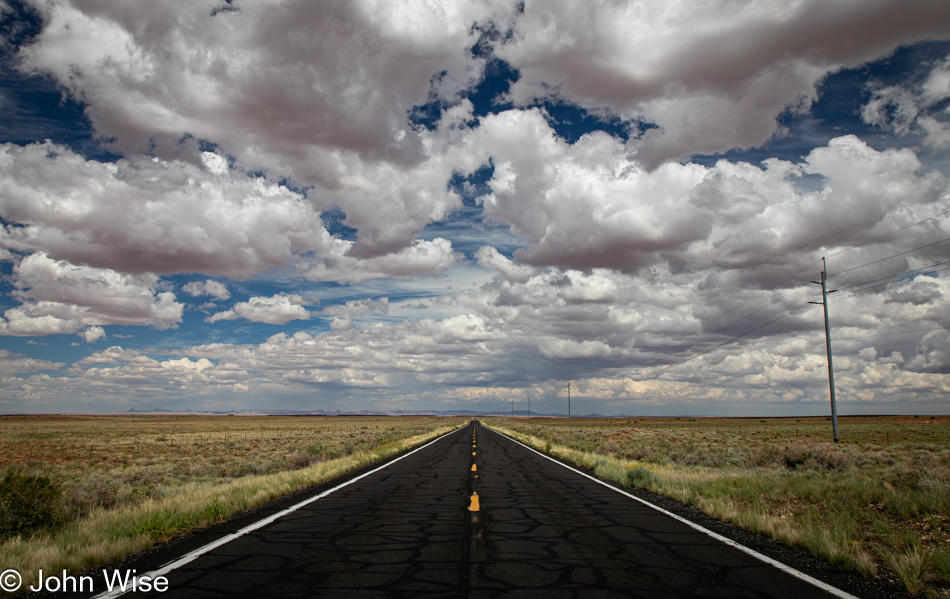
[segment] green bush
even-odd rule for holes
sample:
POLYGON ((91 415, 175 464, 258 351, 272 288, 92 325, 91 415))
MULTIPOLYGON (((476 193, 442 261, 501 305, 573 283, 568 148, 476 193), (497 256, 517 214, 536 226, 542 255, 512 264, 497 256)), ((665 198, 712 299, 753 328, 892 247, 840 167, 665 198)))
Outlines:
POLYGON ((29 534, 34 531, 45 529, 55 529, 65 523, 67 516, 61 487, 46 477, 35 475, 16 470, 7 470, 0 481, 0 539, 29 534))
POLYGON ((648 487, 658 482, 658 478, 654 472, 647 466, 636 465, 634 466, 628 467, 626 478, 629 485, 639 487, 648 487))
POLYGON ((320 443, 313 443, 305 448, 306 453, 320 460, 329 460, 338 458, 351 452, 352 451, 342 451, 335 447, 328 445, 324 445, 320 443))

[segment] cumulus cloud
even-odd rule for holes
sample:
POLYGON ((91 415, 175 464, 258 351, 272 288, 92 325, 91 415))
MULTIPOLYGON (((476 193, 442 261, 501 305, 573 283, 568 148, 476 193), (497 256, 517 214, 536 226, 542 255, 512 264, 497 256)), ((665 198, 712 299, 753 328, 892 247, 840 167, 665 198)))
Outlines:
POLYGON ((23 302, 20 306, 6 310, 0 322, 0 334, 24 336, 82 332, 81 336, 90 342, 105 335, 100 325, 113 324, 149 325, 159 329, 175 328, 182 320, 183 304, 177 302, 174 293, 157 291, 159 279, 154 275, 127 275, 110 270, 77 265, 61 260, 55 260, 39 251, 24 258, 13 269, 14 297, 23 302))
POLYGON ((632 144, 638 160, 652 169, 669 160, 697 153, 719 153, 733 148, 759 146, 778 132, 776 117, 786 109, 806 110, 816 96, 816 85, 825 74, 844 66, 854 66, 891 52, 899 45, 950 34, 950 7, 938 0, 865 2, 852 0, 829 6, 816 0, 788 3, 777 1, 750 6, 721 1, 708 3, 666 2, 629 4, 601 1, 579 4, 565 0, 526 3, 523 15, 518 18, 512 36, 495 44, 495 52, 521 71, 521 77, 510 92, 515 103, 526 104, 539 97, 558 96, 582 105, 608 108, 630 120, 640 119, 658 125, 632 144))
POLYGON ((539 273, 539 269, 516 263, 512 260, 502 255, 496 248, 489 246, 483 246, 477 250, 475 257, 479 265, 485 269, 494 270, 505 279, 512 282, 525 283, 531 278, 539 273))
POLYGON ((106 338, 105 330, 100 326, 92 326, 83 330, 78 334, 88 343, 93 343, 98 340, 106 338))
POLYGON ((223 301, 230 298, 230 293, 227 288, 223 283, 209 279, 203 282, 195 281, 185 284, 182 288, 183 291, 195 297, 199 296, 208 295, 223 301))
POLYGON ((134 350, 125 349, 120 346, 112 346, 107 349, 95 352, 81 359, 77 364, 94 364, 98 363, 107 364, 112 364, 124 361, 129 361, 140 356, 141 352, 134 350))
POLYGON ((392 5, 373 1, 312 3, 288 0, 267 7, 251 4, 210 16, 215 3, 172 2, 142 14, 117 1, 92 5, 68 2, 41 6, 45 27, 34 44, 23 52, 26 67, 49 72, 74 95, 90 102, 90 118, 99 133, 117 138, 116 144, 127 152, 145 149, 164 134, 175 141, 185 134, 217 140, 232 151, 259 158, 265 152, 276 152, 272 163, 290 162, 300 169, 298 180, 310 183, 307 173, 332 175, 333 150, 356 150, 384 157, 417 151, 419 141, 405 121, 406 110, 427 100, 430 92, 448 99, 481 74, 481 62, 466 51, 475 40, 472 24, 514 11, 507 3, 497 2, 392 5))
POLYGON ((298 295, 281 293, 271 297, 252 297, 246 302, 236 303, 231 309, 214 314, 205 319, 205 322, 213 323, 222 320, 231 320, 242 318, 254 322, 282 325, 292 320, 302 319, 307 320, 311 315, 304 307, 308 302, 298 295))
POLYGON ((212 140, 232 156, 241 168, 265 173, 273 180, 290 179, 308 190, 308 197, 319 210, 339 205, 347 215, 347 224, 359 230, 358 256, 383 255, 408 246, 421 228, 459 203, 456 195, 445 188, 453 167, 426 146, 426 134, 413 128, 406 118, 413 107, 431 101, 452 101, 481 77, 485 59, 468 51, 478 38, 472 25, 515 15, 514 7, 505 2, 388 5, 376 1, 312 3, 289 0, 265 7, 252 4, 210 16, 214 4, 171 3, 134 16, 122 2, 100 4, 60 3, 39 5, 45 25, 33 44, 20 51, 23 69, 52 75, 74 98, 82 100, 97 134, 114 140, 111 146, 129 156, 145 150, 171 160, 194 152, 195 139, 212 140))
POLYGON ((360 259, 351 255, 350 251, 354 244, 350 241, 335 239, 333 248, 326 256, 311 263, 301 262, 302 276, 311 281, 334 281, 342 283, 357 283, 368 279, 385 277, 404 278, 436 276, 445 272, 457 261, 458 257, 449 240, 439 237, 432 240, 417 240, 409 247, 390 254, 360 259))
POLYGON ((389 310, 389 302, 388 298, 381 298, 377 300, 366 298, 367 299, 349 301, 342 305, 332 306, 322 310, 318 313, 323 316, 334 316, 330 324, 331 329, 349 329, 353 327, 353 319, 365 314, 376 313, 388 314, 389 310))
MULTIPOLYGON (((366 219, 379 218, 380 226, 401 227, 400 243, 381 242, 383 251, 361 260, 354 242, 331 237, 314 206, 286 187, 228 169, 223 157, 205 151, 203 167, 179 160, 165 161, 138 155, 109 164, 86 160, 65 147, 48 143, 24 146, 0 145, 0 169, 7 174, 0 183, 0 215, 13 223, 0 228, 0 246, 19 251, 41 251, 59 259, 126 272, 164 274, 198 272, 245 279, 263 271, 289 263, 303 255, 312 255, 318 264, 308 276, 316 280, 358 281, 373 277, 439 275, 456 261, 449 242, 444 239, 408 241, 427 222, 442 215, 445 207, 425 214, 417 224, 409 224, 398 214, 387 217, 385 208, 373 208, 375 200, 360 205, 366 219)), ((228 292, 220 282, 190 283, 184 291, 194 295, 202 292, 224 300, 228 292)))
POLYGON ((31 373, 43 370, 60 370, 65 364, 61 363, 27 357, 5 349, 0 349, 0 376, 6 376, 12 374, 16 374, 31 373))
POLYGON ((167 161, 138 155, 107 164, 85 159, 65 147, 47 142, 20 147, 7 144, 0 146, 0 168, 5 174, 0 183, 0 215, 20 226, 6 225, 0 232, 0 245, 19 251, 41 251, 57 259, 130 273, 165 273, 200 272, 244 279, 263 270, 291 262, 295 254, 310 252, 329 244, 329 237, 313 207, 285 187, 237 173, 231 176, 182 161, 167 161))
POLYGON ((922 134, 924 144, 938 148, 950 147, 950 108, 942 106, 945 100, 950 97, 950 56, 932 66, 928 75, 922 83, 912 87, 906 87, 898 85, 887 86, 873 85, 871 99, 862 107, 861 114, 862 118, 866 123, 884 128, 899 135, 914 133, 922 134))
POLYGON ((84 385, 93 386, 107 392, 122 390, 135 395, 145 395, 159 393, 173 393, 177 394, 198 393, 221 389, 233 392, 246 392, 253 380, 246 371, 232 364, 224 363, 215 363, 207 359, 172 358, 162 361, 142 354, 110 366, 92 366, 81 370, 81 380, 84 385))
MULTIPOLYGON (((109 323, 173 327, 183 320, 174 291, 224 302, 231 296, 224 278, 246 280, 281 267, 280 277, 358 286, 371 279, 435 277, 455 273, 472 257, 482 270, 476 286, 414 281, 408 294, 386 293, 387 281, 339 296, 366 298, 314 311, 292 288, 273 296, 255 296, 208 316, 206 322, 237 319, 281 325, 318 316, 331 321, 329 332, 280 333, 259 344, 208 343, 156 355, 117 347, 94 352, 54 378, 17 356, 0 356, 31 376, 3 376, 0 399, 99 391, 115 396, 249 390, 354 389, 475 402, 535 393, 556 397, 564 378, 574 379, 579 393, 615 406, 743 402, 808 402, 826 398, 821 325, 812 284, 825 254, 836 293, 831 302, 844 402, 947 397, 948 279, 926 269, 943 260, 950 218, 917 221, 947 211, 947 181, 908 149, 879 149, 845 133, 793 161, 679 163, 681 157, 758 146, 782 132, 776 120, 783 112, 807 113, 827 73, 890 53, 901 44, 950 35, 950 5, 940 0, 845 0, 830 7, 815 0, 738 5, 732 2, 524 2, 391 3, 284 0, 219 12, 214 4, 173 1, 142 10, 119 1, 37 3, 45 27, 19 55, 21 69, 52 78, 83 106, 96 133, 120 159, 98 163, 53 142, 0 146, 0 260, 12 262, 13 306, 0 322, 4 335, 77 334, 90 343, 103 338, 109 323), (556 135, 537 101, 573 103, 621 120, 633 133, 627 143, 598 131, 571 143, 556 135), (479 116, 464 95, 481 81, 491 54, 519 70, 504 113, 479 116), (468 195, 487 192, 463 207, 510 238, 487 235, 452 246, 453 211, 463 206, 455 181, 490 171, 488 181, 464 182, 468 195), (355 237, 330 235, 320 214, 338 208, 355 237), (414 108, 426 104, 442 109, 440 122, 413 123, 414 108), (400 305, 432 308, 390 315, 386 294, 400 305), (197 279, 186 284, 160 277, 174 273, 197 279)), ((861 117, 892 135, 918 135, 930 146, 945 147, 949 64, 944 59, 914 85, 873 88, 861 117)))
POLYGON ((504 260, 486 250, 476 256, 482 264, 522 281, 532 274, 523 265, 581 269, 610 268, 630 273, 664 262, 677 269, 741 268, 767 282, 775 266, 804 258, 823 247, 865 242, 869 232, 888 232, 913 221, 914 215, 933 214, 938 201, 947 197, 947 182, 939 172, 922 170, 920 161, 910 149, 878 151, 854 136, 842 136, 810 152, 800 164, 770 158, 763 166, 722 161, 711 168, 696 164, 667 163, 651 172, 631 162, 623 143, 603 133, 587 135, 572 145, 555 136, 539 111, 510 111, 484 118, 481 128, 470 133, 473 147, 492 152, 494 171, 488 183, 491 192, 482 199, 488 217, 509 224, 512 231, 530 243, 513 254, 522 270, 516 275, 504 260), (799 184, 806 175, 818 179, 818 188, 799 184), (905 205, 911 212, 896 209, 905 205))

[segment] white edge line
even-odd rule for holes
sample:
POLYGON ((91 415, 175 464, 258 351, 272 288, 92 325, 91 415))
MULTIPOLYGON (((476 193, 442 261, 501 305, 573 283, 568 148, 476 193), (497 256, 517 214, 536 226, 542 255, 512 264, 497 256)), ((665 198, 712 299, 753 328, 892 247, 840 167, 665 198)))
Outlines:
MULTIPOLYGON (((147 575, 153 580, 193 561, 204 554, 228 543, 246 534, 268 525, 280 518, 309 504, 381 470, 429 446, 466 427, 466 425, 441 435, 419 447, 374 469, 325 491, 261 520, 196 549, 175 560, 168 563, 156 570, 136 575, 137 580, 147 575)), ((131 578, 125 590, 116 589, 95 595, 92 599, 110 599, 121 596, 132 591, 131 578)))
POLYGON ((617 488, 597 478, 587 474, 563 463, 503 433, 483 425, 487 429, 501 435, 535 453, 561 466, 608 488, 648 506, 693 528, 708 535, 717 540, 771 565, 786 573, 809 583, 842 599, 860 599, 855 596, 814 578, 787 565, 692 522, 651 503, 632 494, 617 488))

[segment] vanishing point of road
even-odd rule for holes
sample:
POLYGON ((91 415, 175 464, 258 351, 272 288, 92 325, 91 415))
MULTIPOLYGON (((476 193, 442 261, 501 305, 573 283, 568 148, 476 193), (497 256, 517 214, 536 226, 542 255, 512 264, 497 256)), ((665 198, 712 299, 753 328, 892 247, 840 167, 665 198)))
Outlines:
POLYGON ((298 597, 366 598, 407 597, 645 597, 811 598, 836 596, 830 592, 727 544, 694 527, 570 469, 474 422, 322 497, 188 559, 181 559, 166 574, 170 588, 163 593, 127 594, 122 596, 173 599, 220 597, 267 598, 298 597))

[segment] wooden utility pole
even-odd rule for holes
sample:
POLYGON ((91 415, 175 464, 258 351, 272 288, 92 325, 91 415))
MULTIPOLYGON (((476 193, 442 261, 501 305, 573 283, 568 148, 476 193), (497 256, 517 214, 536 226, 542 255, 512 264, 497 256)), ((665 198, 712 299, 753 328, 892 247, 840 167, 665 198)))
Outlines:
POLYGON ((569 429, 571 429, 571 411, 570 400, 571 380, 570 382, 569 380, 567 389, 568 397, 568 409, 569 425, 569 429))
POLYGON ((830 330, 827 299, 828 294, 833 293, 838 290, 827 291, 827 269, 824 257, 822 257, 823 267, 820 281, 811 281, 812 283, 821 285, 822 291, 822 302, 808 302, 815 304, 820 303, 823 307, 826 338, 826 346, 830 393, 831 411, 833 431, 833 439, 835 443, 839 442, 839 437, 837 417, 832 349, 830 337, 830 330))

